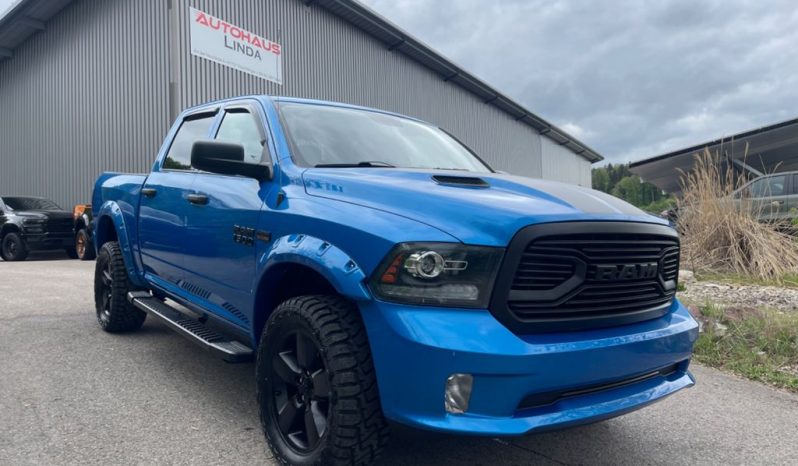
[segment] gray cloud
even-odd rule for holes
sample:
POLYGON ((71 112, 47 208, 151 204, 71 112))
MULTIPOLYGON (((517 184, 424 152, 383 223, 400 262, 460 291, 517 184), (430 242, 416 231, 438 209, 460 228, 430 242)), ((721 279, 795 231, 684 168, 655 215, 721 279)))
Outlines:
POLYGON ((697 0, 654 1, 622 0, 612 2, 549 0, 463 0, 443 2, 439 0, 363 0, 367 4, 426 43, 534 111, 571 132, 614 162, 635 160, 798 116, 798 5, 795 1, 697 0))

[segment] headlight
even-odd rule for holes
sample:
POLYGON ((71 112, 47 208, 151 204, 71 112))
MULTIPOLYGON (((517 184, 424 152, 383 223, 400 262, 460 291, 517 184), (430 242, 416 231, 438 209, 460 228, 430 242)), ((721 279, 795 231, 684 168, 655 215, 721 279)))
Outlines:
POLYGON ((486 308, 504 250, 499 248, 470 246, 453 243, 405 243, 396 246, 377 269, 371 280, 372 289, 378 297, 385 300, 412 304, 453 306, 475 308, 486 308))

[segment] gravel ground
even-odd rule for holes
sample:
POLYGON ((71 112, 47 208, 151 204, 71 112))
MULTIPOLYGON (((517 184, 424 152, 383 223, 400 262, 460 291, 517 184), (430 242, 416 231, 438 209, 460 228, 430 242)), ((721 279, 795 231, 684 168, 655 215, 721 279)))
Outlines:
MULTIPOLYGON (((218 360, 155 321, 147 321, 139 333, 115 336, 100 331, 94 318, 91 288, 94 263, 65 260, 34 260, 21 263, 0 263, 0 465, 231 465, 274 464, 266 448, 257 418, 252 364, 231 365, 218 360)), ((679 465, 798 464, 798 396, 693 364, 697 385, 646 408, 609 421, 567 430, 506 439, 445 436, 398 427, 380 465, 679 465)))
POLYGON ((728 306, 732 306, 742 309, 770 308, 788 312, 798 311, 798 288, 755 285, 747 285, 706 281, 697 281, 693 279, 682 281, 687 290, 679 293, 679 298, 691 303, 702 304, 707 301, 728 306))

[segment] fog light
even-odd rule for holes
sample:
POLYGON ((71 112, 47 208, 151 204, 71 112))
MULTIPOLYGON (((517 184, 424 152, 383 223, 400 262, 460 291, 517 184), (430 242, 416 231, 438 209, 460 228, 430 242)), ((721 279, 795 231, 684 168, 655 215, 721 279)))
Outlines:
POLYGON ((473 381, 473 376, 469 374, 452 374, 447 380, 445 394, 445 408, 447 412, 457 414, 465 413, 468 409, 470 399, 472 391, 473 381))

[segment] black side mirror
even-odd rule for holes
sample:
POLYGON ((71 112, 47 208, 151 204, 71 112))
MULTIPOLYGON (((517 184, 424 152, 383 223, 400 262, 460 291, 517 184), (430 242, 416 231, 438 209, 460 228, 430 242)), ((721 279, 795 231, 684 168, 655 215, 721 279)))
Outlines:
POLYGON ((252 164, 244 162, 245 154, 244 147, 240 144, 210 140, 199 140, 193 144, 191 152, 191 165, 200 170, 218 174, 237 175, 263 180, 268 180, 272 178, 272 169, 269 165, 252 164))

